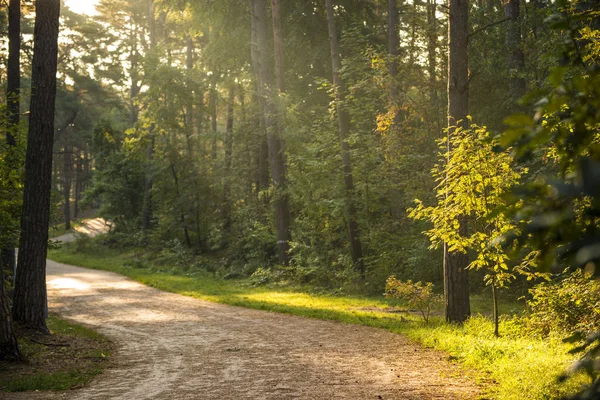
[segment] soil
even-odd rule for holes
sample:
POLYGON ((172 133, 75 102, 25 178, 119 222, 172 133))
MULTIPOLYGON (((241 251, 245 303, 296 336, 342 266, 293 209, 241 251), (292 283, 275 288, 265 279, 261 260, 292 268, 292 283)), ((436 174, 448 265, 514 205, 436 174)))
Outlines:
POLYGON ((459 367, 453 364, 441 353, 420 347, 402 336, 378 329, 216 304, 180 295, 162 292, 113 273, 89 270, 48 261, 48 279, 50 310, 70 320, 92 327, 114 343, 113 359, 110 366, 87 387, 69 392, 7 394, 9 399, 114 399, 131 400, 152 399, 165 400, 194 399, 469 399, 478 397, 478 388, 459 367))

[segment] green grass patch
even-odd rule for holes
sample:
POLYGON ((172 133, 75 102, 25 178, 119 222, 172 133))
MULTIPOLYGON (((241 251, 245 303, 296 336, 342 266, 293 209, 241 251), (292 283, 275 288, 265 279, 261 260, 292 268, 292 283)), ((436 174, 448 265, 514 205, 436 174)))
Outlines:
POLYGON ((255 286, 248 280, 225 280, 217 278, 202 270, 184 272, 179 269, 153 265, 143 259, 139 252, 123 252, 102 247, 97 242, 80 252, 73 251, 77 248, 77 243, 67 245, 50 253, 50 258, 59 262, 115 272, 129 277, 142 283, 162 290, 220 303, 380 328, 403 334, 424 345, 446 352, 451 360, 459 362, 467 369, 473 371, 485 390, 484 397, 498 400, 543 399, 557 398, 574 390, 583 382, 583 378, 572 379, 565 384, 557 384, 557 378, 575 358, 568 353, 570 347, 557 338, 540 339, 526 335, 518 319, 510 316, 523 310, 524 304, 515 300, 503 302, 501 310, 506 316, 500 326, 501 338, 494 337, 492 322, 486 317, 491 311, 491 299, 485 294, 472 297, 472 303, 475 316, 462 326, 445 325, 439 309, 427 326, 416 312, 404 309, 400 304, 391 305, 383 296, 371 298, 367 297, 332 295, 311 292, 310 288, 301 288, 284 285, 255 286))
POLYGON ((40 391, 53 391, 68 390, 85 385, 95 376, 102 373, 104 364, 108 359, 111 349, 110 342, 98 333, 85 327, 70 322, 51 314, 47 322, 52 335, 48 336, 18 330, 20 349, 27 362, 21 363, 0 363, 0 391, 9 392, 40 391))
POLYGON ((71 231, 82 224, 80 220, 74 220, 72 221, 71 222, 71 229, 69 230, 65 229, 65 224, 63 223, 58 224, 54 225, 49 228, 49 238, 51 239, 59 237, 71 231))

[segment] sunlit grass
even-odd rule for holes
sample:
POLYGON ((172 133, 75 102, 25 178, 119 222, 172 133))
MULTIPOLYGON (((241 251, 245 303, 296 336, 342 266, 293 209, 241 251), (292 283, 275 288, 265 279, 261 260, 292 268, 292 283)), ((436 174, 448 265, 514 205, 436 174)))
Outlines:
MULTIPOLYGON (((424 345, 446 352, 451 360, 459 362, 467 368, 474 370, 485 388, 485 398, 505 400, 557 398, 578 386, 583 380, 571 381, 566 384, 558 384, 556 379, 575 358, 568 353, 569 347, 561 342, 560 338, 537 339, 524 335, 517 319, 505 319, 501 324, 500 331, 503 336, 499 338, 493 337, 493 326, 489 319, 476 313, 488 315, 491 309, 491 300, 487 294, 472 297, 472 306, 475 316, 463 326, 445 325, 439 309, 428 325, 423 322, 417 313, 409 312, 401 307, 392 307, 382 296, 374 298, 315 294, 304 288, 277 285, 256 287, 247 280, 225 280, 216 278, 204 271, 185 272, 131 261, 138 257, 132 252, 126 253, 104 248, 86 253, 72 253, 73 245, 51 252, 50 257, 56 261, 119 273, 152 287, 213 302, 375 327, 403 334, 424 345)), ((507 315, 513 315, 524 308, 521 300, 504 300, 501 304, 501 311, 507 315)))

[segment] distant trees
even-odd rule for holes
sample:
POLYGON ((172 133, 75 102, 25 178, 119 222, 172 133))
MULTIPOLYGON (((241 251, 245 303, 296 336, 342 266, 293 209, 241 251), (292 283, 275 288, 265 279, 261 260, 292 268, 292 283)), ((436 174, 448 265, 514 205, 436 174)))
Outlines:
POLYGON ((326 0, 327 17, 328 25, 330 49, 330 53, 332 68, 332 77, 335 107, 337 112, 338 128, 341 150, 341 157, 343 169, 345 193, 346 211, 348 223, 348 231, 352 260, 355 267, 364 279, 365 274, 365 270, 362 245, 360 237, 360 231, 357 218, 357 214, 355 201, 355 189, 352 164, 350 153, 349 139, 350 131, 351 117, 346 104, 346 87, 341 78, 341 73, 342 65, 334 12, 332 0, 326 0))
MULTIPOLYGON (((281 127, 282 121, 277 111, 276 91, 274 83, 274 69, 270 61, 272 52, 268 50, 267 27, 267 5, 266 0, 251 0, 252 12, 252 24, 253 36, 252 49, 255 58, 257 91, 266 130, 270 166, 272 179, 277 237, 277 244, 279 261, 284 264, 289 263, 289 243, 291 239, 289 202, 287 191, 287 182, 284 146, 281 136, 281 127)), ((281 27, 276 25, 275 33, 276 37, 276 47, 278 66, 282 67, 283 51, 281 40, 281 27)), ((282 70, 277 70, 280 86, 284 84, 282 70)))
POLYGON ((45 320, 47 316, 46 271, 46 260, 50 206, 52 167, 52 152, 54 132, 54 119, 57 84, 56 80, 60 7, 60 0, 37 0, 36 5, 36 14, 34 38, 34 53, 32 65, 32 85, 28 142, 25 169, 25 179, 23 209, 21 221, 21 235, 14 296, 13 315, 14 320, 44 333, 48 333, 45 320))

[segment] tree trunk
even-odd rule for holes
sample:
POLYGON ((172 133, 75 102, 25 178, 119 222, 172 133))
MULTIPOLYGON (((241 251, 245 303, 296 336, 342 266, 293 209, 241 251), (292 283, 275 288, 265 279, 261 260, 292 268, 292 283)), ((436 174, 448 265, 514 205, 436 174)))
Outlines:
POLYGON ((496 281, 495 277, 493 277, 491 287, 492 285, 493 307, 493 311, 494 331, 494 335, 499 338, 499 324, 498 303, 497 292, 496 281))
POLYGON ((74 201, 75 199, 73 217, 76 220, 79 216, 79 203, 81 198, 82 188, 82 179, 83 171, 81 151, 78 147, 76 154, 76 163, 75 186, 75 192, 74 201))
MULTIPOLYGON (((449 37, 448 78, 448 136, 451 136, 458 125, 467 127, 468 103, 468 0, 449 0, 449 37)), ((469 284, 467 267, 469 263, 467 254, 456 252, 452 253, 448 251, 448 246, 444 243, 444 279, 446 314, 446 322, 457 323, 463 323, 470 315, 469 284)), ((462 220, 460 224, 460 235, 466 235, 466 221, 462 220)))
POLYGON ((397 127, 399 112, 398 114, 399 100, 398 73, 399 41, 398 24, 399 20, 399 16, 397 4, 397 0, 388 0, 388 50, 389 64, 388 69, 390 80, 390 92, 389 94, 390 106, 393 111, 393 126, 397 127))
POLYGON ((32 83, 28 143, 26 157, 24 197, 21 225, 21 236, 14 296, 13 316, 15 321, 44 333, 49 333, 46 325, 47 311, 46 272, 46 259, 50 210, 51 184, 56 86, 60 0, 37 0, 34 36, 34 51, 32 65, 32 83))
POLYGON ((10 311, 8 297, 6 291, 6 283, 4 277, 4 271, 0 267, 0 361, 6 361, 21 360, 22 358, 16 337, 13 330, 13 324, 10 311))
POLYGON ((211 157, 213 161, 217 159, 217 138, 218 134, 217 107, 218 96, 217 87, 217 75, 213 68, 211 79, 210 100, 210 107, 211 129, 212 134, 211 157))
POLYGON ((441 134, 442 128, 442 124, 440 116, 440 104, 438 95, 437 64, 438 31, 438 22, 436 16, 436 0, 428 0, 427 7, 427 45, 428 57, 429 93, 431 108, 435 125, 435 137, 441 134))
POLYGON ((341 145, 341 155, 343 167, 349 229, 348 228, 351 251, 351 255, 353 263, 363 279, 365 276, 365 271, 363 259, 362 245, 360 239, 360 233, 356 215, 355 196, 349 145, 348 138, 350 131, 350 115, 344 104, 345 100, 346 90, 340 76, 340 71, 342 67, 336 30, 332 0, 326 0, 330 48, 332 66, 333 82, 335 93, 335 100, 338 117, 338 122, 339 134, 341 145))
POLYGON ((223 196, 223 208, 225 225, 225 229, 229 230, 231 223, 231 180, 232 178, 231 173, 232 165, 233 143, 234 114, 235 92, 235 87, 232 81, 229 89, 227 111, 227 121, 225 139, 225 178, 223 196))
MULTIPOLYGON (((143 198, 143 202, 141 219, 142 223, 142 228, 144 232, 148 232, 151 228, 151 224, 153 216, 153 203, 152 199, 153 177, 153 170, 152 166, 154 157, 154 148, 155 144, 154 133, 155 124, 151 124, 148 130, 148 134, 150 138, 150 143, 147 152, 147 160, 145 182, 143 198)), ((148 24, 150 35, 150 51, 154 51, 156 44, 156 30, 154 6, 154 0, 148 0, 148 24)))
POLYGON ((524 54, 521 48, 522 44, 520 24, 520 0, 509 0, 503 3, 505 15, 510 21, 506 31, 506 43, 509 50, 509 57, 508 61, 510 76, 510 84, 511 94, 515 102, 526 94, 526 84, 525 79, 520 76, 523 71, 525 64, 524 54))
POLYGON ((147 152, 147 161, 143 203, 141 221, 142 219, 142 229, 146 232, 150 230, 152 221, 153 214, 152 191, 153 186, 152 171, 152 164, 154 157, 154 148, 155 144, 154 133, 154 127, 153 125, 149 128, 150 142, 147 152))
POLYGON ((63 157, 63 197, 64 205, 63 210, 65 230, 71 230, 71 205, 70 201, 71 195, 72 178, 71 174, 72 170, 72 153, 73 149, 70 144, 70 128, 66 129, 64 152, 63 157))
MULTIPOLYGON (((20 49, 21 42, 20 31, 21 10, 20 7, 20 0, 10 0, 8 11, 9 24, 8 29, 9 49, 9 53, 7 65, 7 98, 8 128, 6 132, 6 139, 9 150, 13 150, 16 146, 15 134, 19 127, 20 119, 20 49)), ((16 263, 15 248, 17 238, 13 237, 7 245, 0 249, 0 269, 4 271, 8 282, 13 283, 14 273, 16 263)), ((20 167, 13 151, 9 151, 6 157, 7 170, 16 169, 20 167)), ((15 179, 8 176, 4 178, 11 191, 18 193, 18 183, 13 180, 15 179)), ((12 215, 16 221, 17 215, 12 215)), ((8 233, 11 237, 14 234, 8 233)))
POLYGON ((271 0, 272 6, 273 31, 274 35, 275 65, 275 70, 277 87, 280 93, 285 93, 285 76, 284 49, 283 32, 281 18, 280 0, 271 0))
POLYGON ((277 118, 277 107, 275 103, 276 96, 273 89, 272 65, 269 57, 267 34, 267 13, 266 0, 251 0, 252 10, 252 22, 255 40, 252 44, 252 49, 255 54, 255 65, 259 68, 256 72, 259 100, 263 113, 265 126, 267 134, 267 142, 274 192, 273 200, 274 204, 278 244, 278 254, 280 262, 284 264, 289 264, 289 243, 291 239, 289 201, 286 189, 287 183, 285 157, 283 153, 283 142, 280 137, 280 127, 277 118))

